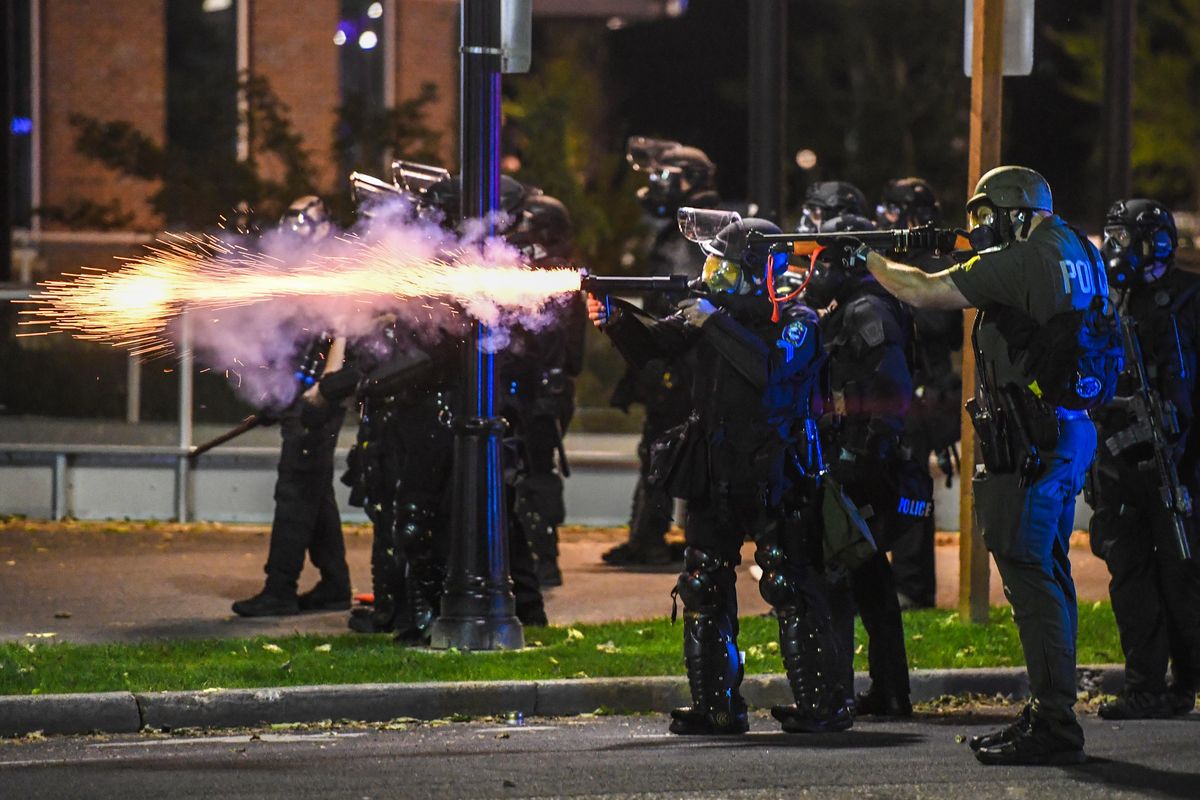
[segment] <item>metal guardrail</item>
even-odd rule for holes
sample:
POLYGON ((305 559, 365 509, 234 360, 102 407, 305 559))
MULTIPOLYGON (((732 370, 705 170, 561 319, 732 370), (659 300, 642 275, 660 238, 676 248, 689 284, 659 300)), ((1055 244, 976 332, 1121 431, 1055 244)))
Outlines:
MULTIPOLYGON (((193 474, 204 470, 273 468, 281 453, 278 447, 257 446, 227 447, 207 453, 195 459, 188 458, 191 449, 173 445, 150 445, 27 443, 0 443, 0 466, 45 465, 51 467, 51 517, 56 520, 75 515, 68 487, 72 485, 72 471, 84 461, 89 466, 103 466, 117 468, 150 464, 175 466, 176 476, 173 502, 178 520, 185 521, 192 516, 194 497, 193 474)), ((636 457, 623 453, 598 450, 568 451, 568 459, 577 468, 608 472, 623 472, 637 470, 639 463, 636 457)), ((335 455, 336 463, 345 463, 349 448, 340 448, 335 455)))

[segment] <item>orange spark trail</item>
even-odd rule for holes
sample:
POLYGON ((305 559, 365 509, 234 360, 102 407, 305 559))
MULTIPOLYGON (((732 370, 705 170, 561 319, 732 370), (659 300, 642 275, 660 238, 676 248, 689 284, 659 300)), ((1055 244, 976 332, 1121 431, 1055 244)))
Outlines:
POLYGON ((580 273, 573 268, 538 269, 517 265, 485 264, 478 252, 463 250, 436 259, 421 253, 408 253, 387 243, 350 238, 339 240, 336 255, 310 255, 296 265, 207 236, 175 235, 149 248, 149 254, 113 272, 89 269, 66 280, 42 282, 42 291, 31 297, 23 324, 41 328, 22 335, 61 331, 79 338, 110 343, 142 355, 170 348, 164 334, 170 322, 185 310, 226 308, 284 298, 317 301, 339 298, 363 300, 433 298, 484 304, 506 311, 538 311, 553 296, 580 289, 580 273))

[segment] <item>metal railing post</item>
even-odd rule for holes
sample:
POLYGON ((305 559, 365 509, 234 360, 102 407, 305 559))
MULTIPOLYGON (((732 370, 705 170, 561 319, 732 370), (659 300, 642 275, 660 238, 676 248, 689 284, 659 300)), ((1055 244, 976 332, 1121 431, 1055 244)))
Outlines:
POLYGON ((128 423, 135 424, 140 422, 141 385, 142 367, 137 357, 131 354, 127 359, 127 382, 126 419, 128 423))
POLYGON ((69 457, 67 453, 59 453, 54 456, 52 483, 52 519, 58 522, 68 516, 69 508, 68 494, 69 466, 69 457))
POLYGON ((177 457, 176 476, 176 518, 180 523, 189 521, 191 501, 189 463, 188 454, 192 445, 193 423, 193 356, 191 348, 191 336, 189 316, 186 312, 180 315, 180 337, 178 419, 178 441, 179 453, 177 457))

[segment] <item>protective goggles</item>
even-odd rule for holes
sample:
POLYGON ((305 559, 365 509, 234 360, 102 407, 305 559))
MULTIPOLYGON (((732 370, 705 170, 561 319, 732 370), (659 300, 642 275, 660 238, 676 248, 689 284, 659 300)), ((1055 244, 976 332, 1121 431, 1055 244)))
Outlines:
POLYGON ((815 226, 819 227, 823 220, 825 209, 821 206, 813 204, 803 204, 802 211, 803 216, 811 220, 815 226))
POLYGON ((1121 250, 1127 249, 1133 242, 1133 233, 1128 226, 1122 225, 1110 225, 1104 227, 1104 247, 1114 247, 1121 250))
POLYGON ((967 210, 968 224, 968 229, 973 229, 984 226, 993 226, 998 222, 997 210, 993 207, 985 203, 981 203, 967 210))
POLYGON ((900 206, 893 203, 877 204, 876 211, 876 218, 879 220, 885 220, 890 224, 896 224, 903 214, 903 210, 900 206))
POLYGON ((702 281, 712 292, 734 294, 738 293, 744 282, 744 275, 740 264, 713 254, 707 257, 704 264, 702 274, 702 281))

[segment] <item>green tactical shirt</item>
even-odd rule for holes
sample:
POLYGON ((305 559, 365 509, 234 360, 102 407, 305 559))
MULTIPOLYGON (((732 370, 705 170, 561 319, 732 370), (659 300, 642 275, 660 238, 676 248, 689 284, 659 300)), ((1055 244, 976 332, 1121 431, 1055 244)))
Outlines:
POLYGON ((1072 229, 1056 214, 1043 219, 1026 241, 1012 243, 1006 247, 982 252, 950 271, 951 278, 964 297, 982 312, 977 342, 985 363, 979 367, 990 369, 995 388, 1011 382, 1024 387, 1032 381, 1023 368, 1023 353, 1010 345, 998 326, 1006 315, 1019 314, 1041 325, 1057 314, 1087 308, 1096 295, 1108 297, 1108 286, 1100 255, 1090 243, 1084 245, 1072 229))

